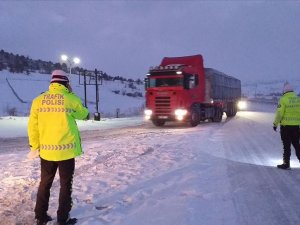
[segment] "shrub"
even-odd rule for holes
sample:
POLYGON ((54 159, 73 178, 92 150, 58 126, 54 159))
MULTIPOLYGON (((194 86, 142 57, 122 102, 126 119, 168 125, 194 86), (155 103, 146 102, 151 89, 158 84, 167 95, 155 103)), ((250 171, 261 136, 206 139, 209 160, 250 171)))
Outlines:
POLYGON ((15 107, 10 107, 8 104, 5 111, 9 116, 17 116, 17 108, 15 107))

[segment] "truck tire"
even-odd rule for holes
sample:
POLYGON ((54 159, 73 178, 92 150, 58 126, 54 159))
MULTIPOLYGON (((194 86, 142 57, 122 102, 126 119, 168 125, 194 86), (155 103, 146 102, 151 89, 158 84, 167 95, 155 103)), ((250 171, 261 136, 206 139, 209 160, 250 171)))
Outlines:
POLYGON ((232 113, 226 113, 227 117, 234 117, 235 116, 237 112, 235 111, 230 112, 232 113))
POLYGON ((152 122, 155 126, 160 127, 164 125, 165 123, 165 121, 163 120, 152 120, 152 122))
POLYGON ((196 110, 191 110, 189 124, 191 127, 195 127, 196 126, 200 123, 200 119, 199 115, 196 110))
POLYGON ((222 108, 219 107, 215 107, 214 110, 215 111, 214 116, 212 119, 213 122, 221 122, 222 120, 223 112, 222 108))
POLYGON ((228 103, 226 114, 227 117, 233 117, 235 116, 237 112, 237 108, 235 103, 233 101, 232 103, 228 103))

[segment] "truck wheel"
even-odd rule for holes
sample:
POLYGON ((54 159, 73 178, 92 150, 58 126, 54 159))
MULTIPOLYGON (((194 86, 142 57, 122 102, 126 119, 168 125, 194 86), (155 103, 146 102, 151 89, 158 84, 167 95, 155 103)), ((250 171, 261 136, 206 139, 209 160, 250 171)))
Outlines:
POLYGON ((227 117, 234 117, 235 116, 237 112, 235 111, 233 111, 229 113, 226 113, 227 117))
POLYGON ((200 119, 198 113, 194 110, 191 111, 190 119, 189 123, 191 127, 195 127, 196 126, 200 123, 200 119))
POLYGON ((215 109, 214 117, 212 119, 213 122, 221 122, 222 120, 223 112, 221 108, 217 107, 215 109))
POLYGON ((159 127, 164 125, 165 123, 165 121, 163 120, 152 120, 152 122, 154 125, 159 127))
POLYGON ((232 104, 231 103, 229 107, 228 105, 228 111, 226 113, 227 117, 234 117, 236 115, 237 111, 236 105, 233 103, 232 104))

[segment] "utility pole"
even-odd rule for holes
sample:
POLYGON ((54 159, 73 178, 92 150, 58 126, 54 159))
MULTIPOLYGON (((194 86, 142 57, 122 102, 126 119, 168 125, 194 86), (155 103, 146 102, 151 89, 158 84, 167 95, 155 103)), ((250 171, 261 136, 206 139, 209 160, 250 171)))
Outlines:
POLYGON ((94 71, 85 70, 81 70, 79 76, 79 83, 80 85, 84 85, 84 104, 86 108, 87 106, 87 86, 90 85, 95 85, 96 92, 95 97, 96 111, 94 114, 94 120, 99 121, 100 121, 101 116, 99 110, 99 85, 102 85, 102 71, 98 71, 96 68, 94 71), (86 77, 89 76, 90 78, 88 83, 86 77), (83 82, 82 84, 81 77, 83 75, 83 82), (91 79, 91 78, 95 78, 96 79, 91 79), (95 80, 95 82, 92 81, 95 80), (100 72, 100 76, 99 74, 100 72))

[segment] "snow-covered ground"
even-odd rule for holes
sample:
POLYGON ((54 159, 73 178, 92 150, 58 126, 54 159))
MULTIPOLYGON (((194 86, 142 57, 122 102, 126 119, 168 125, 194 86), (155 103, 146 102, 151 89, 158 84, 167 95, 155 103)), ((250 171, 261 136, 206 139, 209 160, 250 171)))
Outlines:
MULTIPOLYGON (((277 163, 281 163, 282 149, 279 133, 272 130, 272 122, 276 106, 252 104, 251 110, 238 112, 236 117, 229 119, 224 115, 221 123, 203 123, 193 128, 171 124, 158 128, 138 117, 117 119, 108 119, 98 122, 87 121, 80 123, 80 127, 85 154, 76 159, 76 169, 73 187, 74 205, 70 215, 78 218, 81 225, 230 225, 294 225, 300 223, 300 165, 293 152, 290 172, 275 168, 277 163)), ((0 225, 34 225, 34 215, 33 211, 39 179, 39 160, 26 161, 26 155, 28 151, 26 133, 26 118, 7 118, 0 119, 0 181, 0 225), (9 131, 9 127, 14 127, 15 135, 9 131)), ((58 199, 59 185, 57 177, 51 191, 49 214, 55 219, 58 199)))

